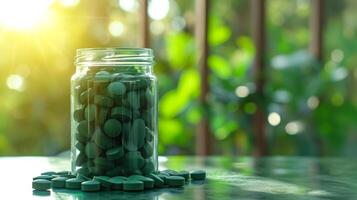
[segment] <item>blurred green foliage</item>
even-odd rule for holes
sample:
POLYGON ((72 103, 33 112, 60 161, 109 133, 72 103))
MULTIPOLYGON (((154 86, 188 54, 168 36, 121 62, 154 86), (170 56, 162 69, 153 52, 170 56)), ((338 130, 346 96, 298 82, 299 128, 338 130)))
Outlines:
MULTIPOLYGON (((327 0, 325 4, 324 55, 324 62, 320 63, 313 59, 308 53, 309 35, 310 0, 269 0, 267 4, 267 42, 265 99, 259 99, 264 102, 266 114, 276 113, 280 118, 277 124, 266 121, 268 146, 271 154, 288 155, 356 155, 357 129, 355 123, 357 116, 357 99, 354 93, 357 74, 357 43, 356 30, 357 8, 356 1, 350 0, 337 1, 327 0)), ((208 63, 211 72, 209 77, 210 89, 208 113, 203 113, 198 103, 200 78, 196 62, 196 50, 194 36, 194 2, 187 0, 177 1, 169 0, 170 9, 164 19, 150 21, 151 45, 154 50, 156 58, 155 72, 159 80, 159 154, 193 154, 196 126, 202 115, 208 115, 211 129, 215 139, 215 153, 227 155, 249 155, 253 149, 252 130, 253 126, 252 117, 256 110, 256 99, 251 66, 255 51, 250 32, 250 0, 240 0, 212 1, 209 16, 208 40, 210 51, 208 63)), ((138 35, 138 8, 129 11, 113 0, 98 1, 88 0, 71 7, 63 6, 57 1, 51 6, 52 16, 50 25, 28 31, 11 30, 0 26, 0 79, 3 84, 0 88, 0 155, 53 155, 69 148, 69 80, 75 69, 73 62, 75 49, 84 47, 135 46, 138 35), (17 87, 20 78, 23 84, 17 87)))

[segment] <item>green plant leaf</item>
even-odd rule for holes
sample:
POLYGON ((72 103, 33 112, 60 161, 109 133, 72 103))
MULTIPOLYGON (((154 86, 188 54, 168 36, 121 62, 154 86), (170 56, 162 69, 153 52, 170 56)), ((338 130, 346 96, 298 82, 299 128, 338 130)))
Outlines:
POLYGON ((209 18, 208 37, 208 43, 213 46, 221 45, 229 39, 231 35, 231 31, 229 27, 224 25, 222 21, 220 21, 220 18, 214 15, 213 15, 209 18))
POLYGON ((171 34, 166 37, 166 48, 168 60, 171 66, 176 69, 182 69, 186 67, 191 66, 194 64, 195 52, 194 41, 192 36, 188 34, 183 32, 178 32, 180 33, 175 33, 171 34))
POLYGON ((208 64, 213 73, 219 77, 223 79, 228 79, 231 75, 231 69, 230 65, 224 58, 217 55, 210 55, 208 59, 208 64))
POLYGON ((165 119, 161 118, 160 120, 159 127, 159 132, 165 134, 159 134, 160 139, 160 143, 161 142, 165 144, 174 144, 177 137, 181 137, 180 136, 183 131, 183 127, 182 123, 178 120, 172 119, 165 119))
POLYGON ((178 86, 176 90, 172 90, 163 95, 163 97, 161 98, 159 106, 160 114, 166 117, 171 118, 169 117, 174 117, 184 110, 184 108, 188 106, 190 99, 198 95, 199 87, 199 76, 197 71, 195 70, 185 70, 187 71, 183 72, 179 81, 178 86))

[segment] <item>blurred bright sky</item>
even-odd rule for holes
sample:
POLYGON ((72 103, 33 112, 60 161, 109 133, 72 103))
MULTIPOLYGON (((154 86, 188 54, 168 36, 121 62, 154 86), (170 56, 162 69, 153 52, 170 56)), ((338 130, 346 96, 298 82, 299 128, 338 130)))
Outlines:
MULTIPOLYGON (((39 25, 46 23, 51 23, 51 14, 50 8, 53 3, 58 3, 66 7, 70 7, 77 6, 80 2, 80 0, 37 0, 33 1, 25 0, 0 0, 0 25, 7 28, 19 30, 25 30, 32 29, 39 25)), ((170 5, 168 0, 152 0, 149 2, 148 13, 150 18, 154 20, 161 20, 165 18, 169 11, 170 5)), ((128 12, 132 12, 137 11, 140 3, 136 0, 118 0, 118 3, 121 9, 128 12)), ((110 30, 114 37, 119 35, 124 25, 114 21, 110 26, 110 30)))

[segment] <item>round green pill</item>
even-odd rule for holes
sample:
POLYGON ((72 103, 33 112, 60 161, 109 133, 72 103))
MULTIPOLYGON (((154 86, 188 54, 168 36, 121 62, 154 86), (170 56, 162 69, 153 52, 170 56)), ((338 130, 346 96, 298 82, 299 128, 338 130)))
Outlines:
POLYGON ((36 179, 38 180, 33 180, 32 185, 32 187, 33 189, 42 191, 47 190, 51 188, 51 181, 43 179, 36 179))
POLYGON ((106 71, 100 71, 96 73, 94 77, 94 87, 96 90, 97 91, 104 92, 102 91, 106 89, 108 83, 110 82, 112 78, 110 73, 106 71))
POLYGON ((104 132, 107 136, 112 137, 116 137, 120 135, 121 131, 121 124, 118 120, 114 119, 110 119, 106 121, 104 125, 104 132))
POLYGON ((159 188, 164 187, 165 182, 164 181, 164 180, 157 175, 152 173, 147 176, 154 180, 154 186, 159 188))
POLYGON ((93 179, 94 180, 100 183, 100 185, 104 187, 105 188, 111 188, 112 184, 112 182, 110 182, 110 177, 106 176, 94 176, 93 179))
POLYGON ((181 176, 181 177, 185 178, 186 181, 188 181, 190 177, 190 173, 187 171, 180 171, 175 174, 177 176, 181 176))
POLYGON ((99 167, 103 169, 108 170, 114 168, 115 165, 113 164, 115 163, 110 160, 102 157, 98 157, 94 159, 94 165, 95 163, 96 167, 99 167))
POLYGON ((85 192, 93 192, 100 191, 100 183, 98 181, 92 180, 88 180, 90 181, 85 181, 81 183, 81 190, 85 192))
POLYGON ((126 191, 140 191, 144 190, 144 183, 142 181, 134 180, 128 180, 123 183, 123 190, 126 191))
POLYGON ((117 176, 121 176, 125 173, 123 171, 123 167, 122 165, 118 165, 118 166, 108 170, 109 171, 106 171, 105 175, 111 177, 117 176))
POLYGON ((79 174, 84 176, 88 176, 90 172, 89 171, 88 167, 84 165, 76 170, 76 174, 79 174))
POLYGON ((115 104, 114 103, 113 99, 112 99, 109 97, 102 95, 95 95, 94 99, 94 103, 101 106, 106 107, 111 107, 115 104))
POLYGON ((123 185, 126 180, 127 182, 127 177, 121 176, 116 176, 109 179, 109 180, 112 184, 112 189, 115 190, 121 190, 123 189, 123 185))
MULTIPOLYGON (((83 180, 83 181, 87 181, 92 179, 91 178, 90 179, 88 175, 79 174, 78 173, 76 177, 83 180)), ((89 169, 88 168, 88 170, 89 170, 89 169)))
POLYGON ((94 94, 94 90, 91 88, 87 88, 89 89, 85 91, 80 94, 79 99, 80 103, 85 104, 92 102, 93 102, 94 94))
POLYGON ((95 158, 97 154, 97 149, 96 144, 92 142, 88 142, 86 146, 85 147, 85 153, 88 158, 91 159, 95 158))
MULTIPOLYGON (((61 176, 72 174, 71 173, 70 171, 69 171, 60 171, 55 174, 61 176)), ((77 148, 77 145, 76 146, 77 148)))
POLYGON ((156 175, 164 181, 164 187, 165 185, 166 184, 167 184, 166 178, 170 176, 168 175, 160 174, 156 175))
POLYGON ((129 177, 128 176, 128 180, 133 180, 142 181, 144 183, 144 187, 145 189, 149 189, 154 187, 154 180, 148 177, 143 176, 139 175, 133 175, 129 177))
POLYGON ((86 76, 81 76, 81 77, 78 83, 80 87, 79 89, 78 87, 79 91, 81 91, 82 92, 87 89, 93 86, 93 83, 90 77, 86 76))
POLYGON ((104 107, 100 107, 99 109, 98 116, 98 120, 99 124, 103 124, 106 120, 108 116, 109 110, 109 108, 104 107))
POLYGON ((94 141, 97 146, 98 146, 102 149, 109 149, 115 146, 115 141, 102 132, 100 128, 98 128, 95 130, 94 137, 94 141))
POLYGON ((131 110, 125 107, 120 107, 121 106, 117 107, 114 107, 111 111, 111 117, 112 117, 121 121, 128 121, 132 118, 132 114, 131 110))
POLYGON ((128 92, 127 96, 129 105, 134 109, 139 109, 140 107, 140 98, 138 94, 134 91, 129 91, 131 92, 128 92))
POLYGON ((53 176, 51 175, 56 175, 56 172, 52 171, 49 171, 41 173, 41 175, 48 175, 53 176))
POLYGON ((194 170, 196 171, 192 171, 191 174, 191 179, 196 180, 204 180, 206 177, 206 172, 203 170, 194 170))
POLYGON ((124 144, 125 148, 129 151, 135 151, 143 146, 145 142, 145 135, 146 133, 145 124, 144 120, 143 120, 139 118, 133 121, 131 128, 129 132, 125 132, 124 137, 124 144))
POLYGON ((76 178, 72 178, 65 181, 65 188, 70 189, 81 189, 81 184, 83 181, 82 179, 76 178))
POLYGON ((88 139, 86 136, 82 136, 81 134, 77 133, 75 133, 75 136, 76 140, 80 141, 78 142, 86 143, 88 139))
POLYGON ((180 176, 170 176, 166 178, 166 180, 167 184, 171 187, 180 187, 184 186, 185 182, 185 178, 184 178, 180 176))
POLYGON ((73 116, 74 120, 78 122, 84 120, 84 110, 85 109, 81 108, 79 109, 78 109, 73 112, 73 116))
POLYGON ((113 82, 109 84, 107 88, 108 94, 112 97, 117 97, 122 95, 126 92, 126 88, 124 84, 120 82, 113 82))
POLYGON ((84 121, 79 122, 77 126, 77 129, 78 135, 81 139, 82 140, 86 141, 86 139, 87 141, 90 135, 90 132, 92 128, 90 124, 87 120, 82 120, 84 121))
POLYGON ((133 123, 132 130, 138 139, 137 140, 137 147, 140 148, 144 145, 145 141, 146 131, 145 125, 145 121, 142 119, 136 119, 133 123))
POLYGON ((95 118, 96 106, 93 104, 88 104, 90 105, 86 106, 84 113, 84 115, 85 119, 89 121, 93 121, 95 118))
POLYGON ((66 175, 60 175, 60 177, 64 177, 68 179, 73 178, 74 178, 78 177, 72 174, 68 174, 66 175))
POLYGON ((52 175, 41 175, 39 176, 33 177, 33 180, 43 179, 44 180, 49 180, 49 181, 54 178, 52 175))
POLYGON ((111 77, 111 74, 109 72, 105 71, 100 71, 96 73, 94 78, 95 80, 95 82, 101 83, 105 83, 110 81, 111 77))
POLYGON ((117 147, 112 149, 110 149, 106 151, 106 155, 109 160, 116 160, 122 158, 124 155, 124 150, 122 146, 117 147))
POLYGON ((64 177, 68 179, 72 178, 76 178, 76 176, 72 174, 70 173, 72 172, 66 171, 59 171, 61 172, 57 172, 56 175, 60 177, 64 177))
POLYGON ((140 94, 140 108, 148 108, 152 107, 154 99, 154 97, 150 89, 146 89, 145 91, 141 91, 140 94))
POLYGON ((151 157, 153 154, 153 150, 152 146, 148 143, 145 143, 141 150, 141 151, 143 158, 146 158, 144 159, 151 157))
POLYGON ((170 176, 170 174, 164 171, 160 171, 159 174, 160 175, 166 176, 170 176))
POLYGON ((67 180, 69 179, 66 177, 55 177, 57 178, 53 178, 51 181, 52 183, 52 187, 55 188, 65 188, 66 179, 67 180))
POLYGON ((147 175, 153 172, 154 172, 155 169, 153 161, 150 159, 145 159, 144 163, 144 167, 141 170, 144 175, 147 175))
POLYGON ((144 166, 145 162, 140 153, 141 152, 135 151, 130 151, 126 153, 124 157, 124 163, 125 171, 129 174, 133 174, 133 172, 134 172, 141 169, 144 166))
POLYGON ((161 172, 166 173, 170 176, 175 176, 178 172, 174 170, 168 169, 164 170, 161 172))

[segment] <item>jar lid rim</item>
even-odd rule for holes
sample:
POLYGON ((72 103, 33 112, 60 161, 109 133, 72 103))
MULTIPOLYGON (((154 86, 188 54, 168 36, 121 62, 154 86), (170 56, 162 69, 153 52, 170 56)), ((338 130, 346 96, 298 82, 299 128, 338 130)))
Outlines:
POLYGON ((152 55, 152 49, 148 48, 144 48, 126 47, 108 47, 100 48, 94 47, 96 48, 81 48, 77 49, 76 53, 79 54, 84 53, 109 52, 126 53, 130 52, 131 53, 139 53, 139 52, 143 53, 147 53, 151 55, 152 55))
POLYGON ((148 48, 143 48, 121 47, 108 47, 106 48, 85 48, 77 49, 75 62, 78 66, 78 64, 94 65, 100 65, 107 64, 105 65, 118 64, 150 64, 153 60, 153 53, 152 49, 148 48))

